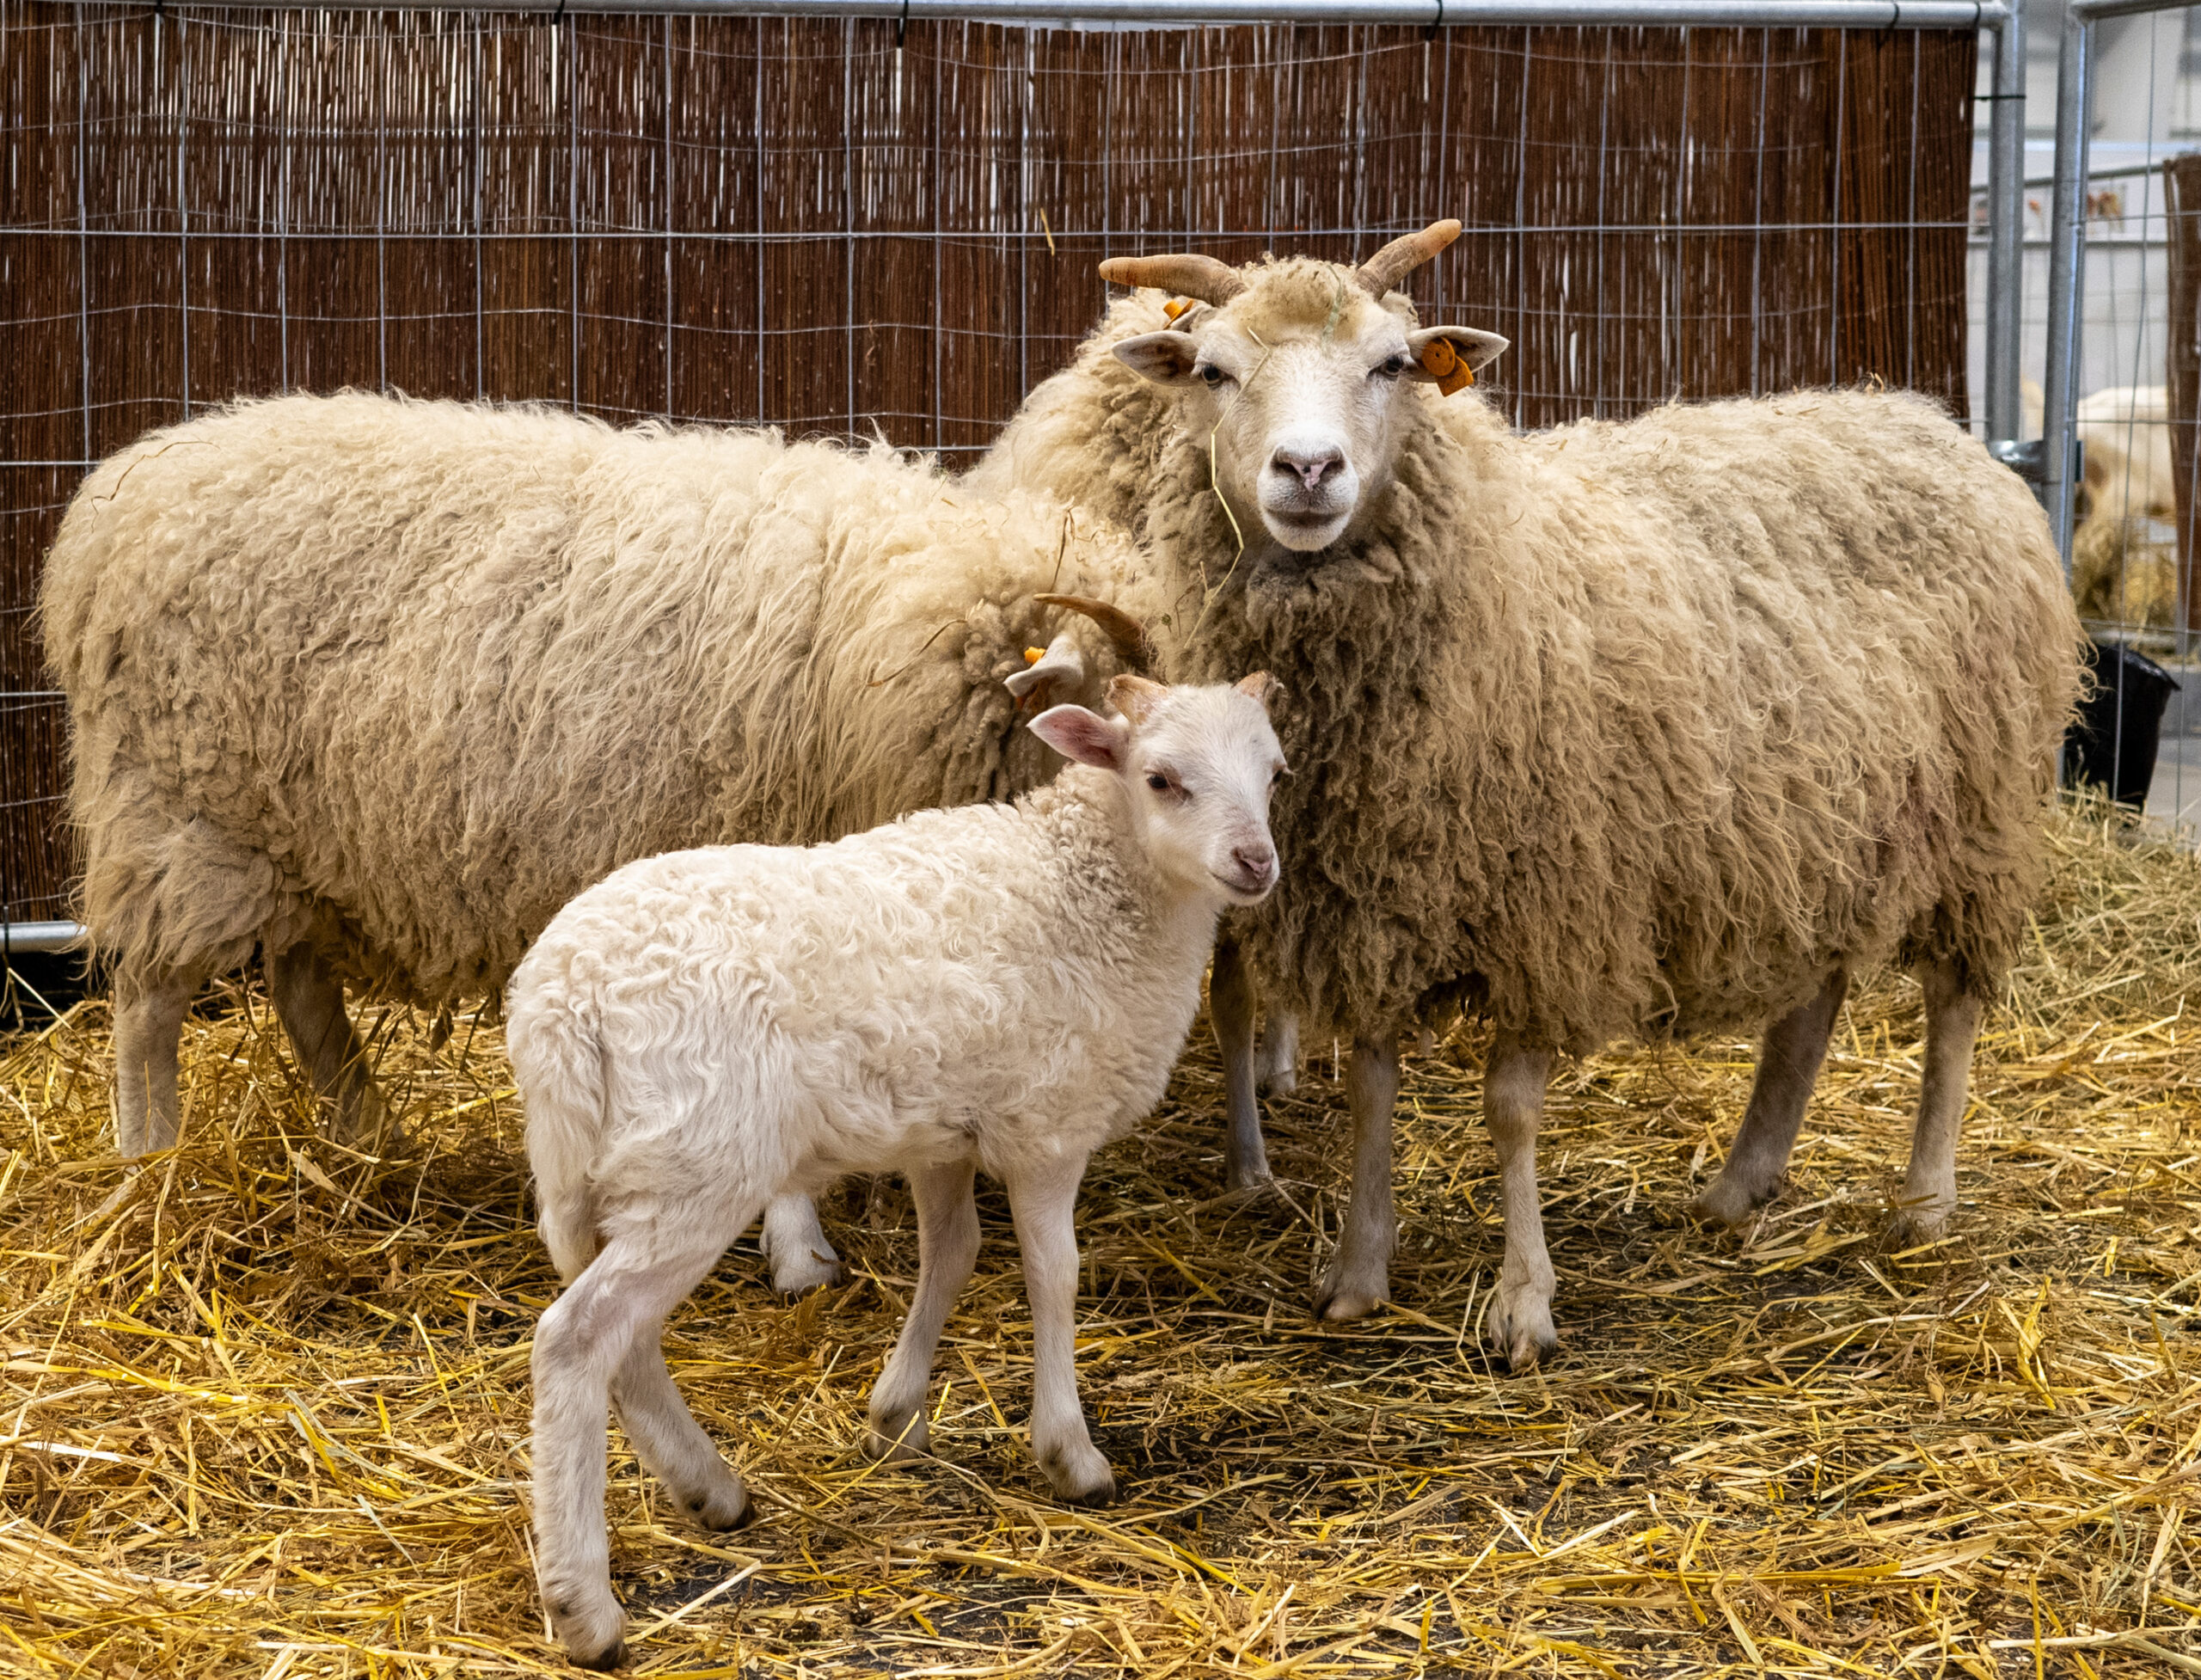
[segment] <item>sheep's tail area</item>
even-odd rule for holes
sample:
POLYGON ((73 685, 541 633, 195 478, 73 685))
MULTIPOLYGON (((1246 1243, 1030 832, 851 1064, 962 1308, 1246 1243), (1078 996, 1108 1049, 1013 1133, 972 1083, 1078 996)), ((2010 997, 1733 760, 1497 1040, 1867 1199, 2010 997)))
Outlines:
POLYGON ((523 1005, 509 1017, 506 1045, 526 1112, 525 1147, 536 1189, 539 1231, 562 1278, 570 1284, 598 1253, 598 1234, 589 1180, 607 1112, 604 1051, 594 1023, 567 1006, 523 1005))

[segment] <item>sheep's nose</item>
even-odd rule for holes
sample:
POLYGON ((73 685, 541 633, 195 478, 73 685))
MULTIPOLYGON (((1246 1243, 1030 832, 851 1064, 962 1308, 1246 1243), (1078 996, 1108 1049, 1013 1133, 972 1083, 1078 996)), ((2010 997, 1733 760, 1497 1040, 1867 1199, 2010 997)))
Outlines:
POLYGON ((1320 488, 1324 479, 1340 471, 1345 464, 1343 452, 1334 446, 1307 451, 1280 447, 1272 455, 1272 465, 1278 470, 1298 477, 1309 491, 1320 488))
POLYGON ((1276 859, 1272 849, 1267 846, 1246 845, 1234 848, 1231 854, 1233 860, 1248 880, 1265 883, 1269 880, 1276 867, 1276 859))

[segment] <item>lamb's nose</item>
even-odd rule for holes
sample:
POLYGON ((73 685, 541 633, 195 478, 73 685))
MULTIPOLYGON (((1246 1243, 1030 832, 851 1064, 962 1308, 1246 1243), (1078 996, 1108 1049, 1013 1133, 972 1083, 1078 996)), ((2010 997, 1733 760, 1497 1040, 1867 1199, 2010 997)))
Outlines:
POLYGON ((1231 856, 1248 880, 1264 882, 1269 880, 1276 866, 1275 855, 1272 849, 1266 846, 1240 846, 1233 849, 1231 856))
POLYGON ((1278 447, 1272 455, 1272 466, 1278 469, 1297 476, 1309 491, 1318 489, 1325 478, 1337 473, 1345 465, 1342 451, 1334 446, 1318 450, 1303 451, 1278 447))

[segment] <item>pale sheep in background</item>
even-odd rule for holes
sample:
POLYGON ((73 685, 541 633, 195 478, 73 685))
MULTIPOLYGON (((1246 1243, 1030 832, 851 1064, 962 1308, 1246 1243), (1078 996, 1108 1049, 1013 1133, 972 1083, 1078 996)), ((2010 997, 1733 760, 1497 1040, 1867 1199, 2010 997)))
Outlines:
POLYGON ((1496 1025, 1484 1100, 1503 1174, 1507 1248, 1488 1327, 1517 1367, 1552 1346, 1552 1272, 1542 1237, 1534 1146, 1551 1058, 1622 1037, 1683 1037, 1766 1027, 1765 1051, 1734 1153, 1698 1207, 1736 1221, 1777 1188, 1850 974, 1892 958, 1925 978, 1929 1049, 1900 1223, 1918 1237, 1939 1233, 1956 1204, 1954 1154, 1973 1042, 2040 882, 2056 756, 2077 683, 2078 628, 2041 513, 2022 482, 1922 398, 1850 390, 1659 408, 1630 423, 1584 422, 1523 438, 1478 395, 1452 395, 1505 340, 1465 327, 1421 328, 1395 281, 1456 236, 1456 222, 1393 242, 1362 269, 1297 258, 1234 268, 1200 256, 1112 261, 1103 274, 1203 300, 1170 323, 1155 291, 1119 302, 1066 371, 1038 386, 996 449, 1024 482, 1045 482, 1045 457, 1102 455, 1144 491, 1141 534, 1164 585, 1164 666, 1186 681, 1260 665, 1289 695, 1278 727, 1297 769, 1275 808, 1284 880, 1238 931, 1265 991, 1352 1039, 1352 1196, 1316 1308, 1330 1318, 1362 1315, 1385 1298, 1394 1242, 1390 1136, 1401 1030, 1468 1009, 1496 1025))
POLYGON ((1160 1100, 1194 1015, 1219 911, 1260 900, 1278 874, 1265 816, 1282 761, 1256 674, 1234 687, 1173 690, 1125 676, 1113 685, 1120 720, 1063 705, 1033 720, 1032 731, 1077 762, 1050 785, 1004 806, 932 812, 809 851, 743 846, 677 853, 625 867, 559 912, 512 977, 507 1042, 524 1107, 543 1235, 567 1285, 535 1334, 534 1511, 539 1585, 557 1637, 580 1665, 609 1668, 622 1661, 623 1618, 609 1580, 604 1507, 606 1406, 616 1403, 629 1442, 677 1503, 710 1529, 742 1522, 748 1493, 681 1402, 661 1355, 662 1323, 772 1196, 806 1192, 845 1172, 900 1170, 911 1184, 919 1225, 919 1276, 911 1309, 869 1405, 873 1450, 906 1456, 927 1444, 924 1404, 937 1336, 978 1252, 972 1176, 981 1167, 1006 1186, 1033 1319, 1033 1451, 1058 1496, 1078 1502, 1110 1498, 1113 1477, 1088 1434, 1075 1384, 1076 1195, 1090 1152, 1142 1120, 1160 1100))
MULTIPOLYGON (((1129 545, 1028 494, 979 501, 922 463, 748 431, 615 429, 563 412, 347 396, 250 402, 148 436, 90 474, 61 524, 41 586, 42 628, 72 720, 71 815, 84 844, 83 920, 115 978, 118 1141, 126 1155, 171 1146, 178 1133, 177 1039, 190 999, 205 978, 265 950, 274 1005, 310 1078, 347 1123, 376 1104, 343 983, 432 1006, 494 993, 560 904, 627 861, 698 843, 825 841, 923 806, 1008 797, 1052 772, 1052 757, 1017 727, 1015 688, 1095 697, 1113 658, 1097 628, 1076 617, 1033 667, 1023 657, 1057 614, 1036 598, 1055 584, 1104 596, 1142 569, 1129 545)), ((829 1278, 832 1255, 806 1205, 775 1206, 764 1238, 783 1288, 829 1278)))

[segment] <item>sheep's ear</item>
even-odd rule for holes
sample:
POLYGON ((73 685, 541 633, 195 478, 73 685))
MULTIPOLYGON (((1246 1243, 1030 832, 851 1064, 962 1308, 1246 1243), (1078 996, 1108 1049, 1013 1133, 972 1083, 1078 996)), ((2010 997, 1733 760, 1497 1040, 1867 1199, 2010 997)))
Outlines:
POLYGON ((1082 707, 1064 704, 1044 712, 1032 720, 1030 727, 1035 734, 1073 762, 1109 770, 1119 770, 1124 764, 1131 727, 1121 720, 1107 720, 1082 707))
POLYGON ((1108 692, 1109 702, 1134 726, 1143 725, 1168 691, 1165 685, 1133 674, 1125 673, 1113 678, 1108 692))
POLYGON ((1061 683, 1075 688, 1083 683, 1086 674, 1082 657, 1071 635, 1064 630, 1044 649, 1026 650, 1027 666, 1004 678, 1006 687, 1018 701, 1036 707, 1043 703, 1052 684, 1061 683))
POLYGON ((1408 376, 1424 383, 1438 384, 1445 395, 1474 383, 1474 376, 1510 347, 1510 341, 1501 335, 1467 327, 1441 326, 1413 332, 1408 335, 1409 356, 1408 376))
POLYGON ((1281 685, 1266 671, 1257 671, 1241 679, 1234 685, 1237 691, 1248 696, 1266 708, 1281 694, 1281 685))
POLYGON ((1189 382, 1197 357, 1197 346, 1186 332, 1174 328, 1125 339, 1113 346, 1114 356, 1148 381, 1164 386, 1180 385, 1189 382))

